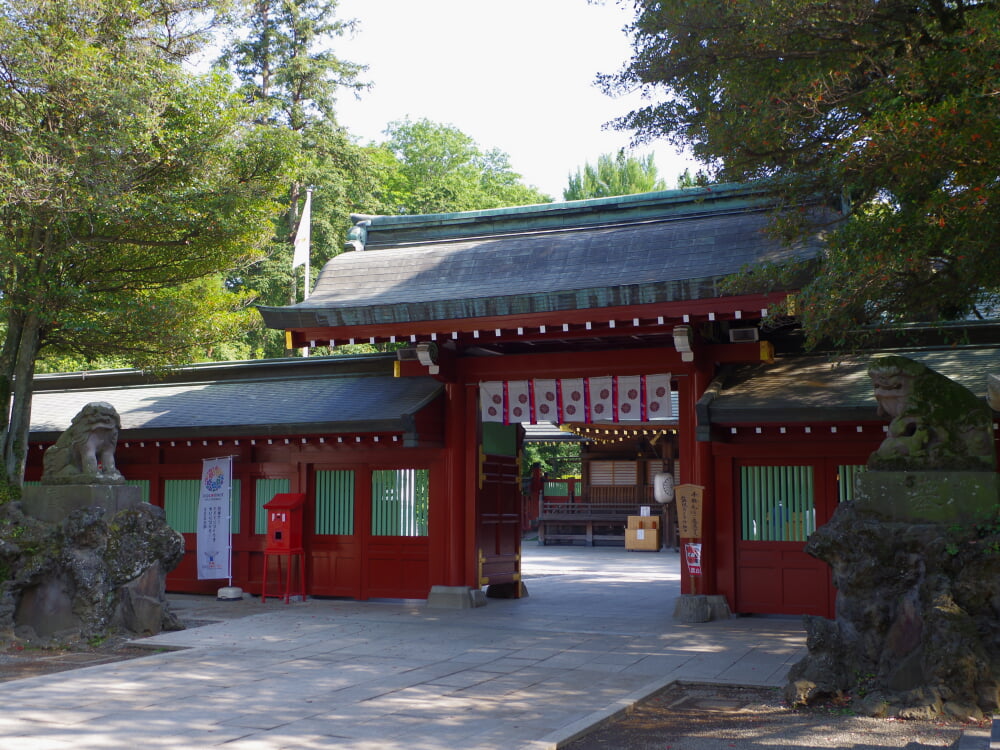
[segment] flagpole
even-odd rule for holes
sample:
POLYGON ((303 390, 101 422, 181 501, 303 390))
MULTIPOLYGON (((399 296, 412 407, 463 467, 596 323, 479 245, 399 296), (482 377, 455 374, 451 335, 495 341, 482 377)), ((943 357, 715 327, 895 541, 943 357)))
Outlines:
POLYGON ((229 560, 228 569, 228 587, 233 588, 233 577, 232 573, 233 565, 233 546, 231 521, 231 514, 233 494, 234 488, 232 480, 233 456, 228 456, 230 483, 230 490, 228 499, 230 510, 229 526, 227 532, 229 560))

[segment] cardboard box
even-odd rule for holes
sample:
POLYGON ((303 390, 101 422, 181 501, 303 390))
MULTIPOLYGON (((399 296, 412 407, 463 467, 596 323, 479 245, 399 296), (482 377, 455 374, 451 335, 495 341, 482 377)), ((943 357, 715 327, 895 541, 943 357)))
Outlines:
POLYGON ((627 529, 635 530, 640 529, 660 529, 661 518, 658 516, 627 516, 627 529))
POLYGON ((630 550, 659 551, 660 547, 660 533, 659 529, 626 529, 625 534, 625 549, 630 550))

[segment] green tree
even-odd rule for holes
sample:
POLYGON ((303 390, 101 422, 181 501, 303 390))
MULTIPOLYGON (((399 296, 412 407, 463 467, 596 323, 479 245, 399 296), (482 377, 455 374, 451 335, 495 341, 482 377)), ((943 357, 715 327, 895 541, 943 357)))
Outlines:
POLYGON ((582 470, 580 444, 575 442, 551 443, 543 443, 525 442, 523 446, 523 457, 522 464, 524 473, 530 472, 530 467, 537 463, 541 466, 542 472, 552 478, 561 478, 580 477, 582 470))
POLYGON ((232 42, 222 54, 219 62, 232 68, 241 83, 240 90, 248 100, 262 105, 260 110, 266 119, 298 132, 317 122, 335 122, 335 99, 343 88, 358 90, 367 87, 359 78, 365 68, 337 57, 331 50, 319 48, 352 30, 355 22, 336 18, 338 0, 254 0, 249 6, 245 20, 246 37, 232 42))
MULTIPOLYGON (((608 91, 642 88, 655 102, 625 116, 616 124, 645 140, 663 136, 687 146, 723 180, 770 179, 790 204, 805 195, 826 195, 853 208, 848 219, 827 229, 827 250, 812 281, 803 290, 798 308, 813 344, 824 337, 846 345, 845 331, 917 320, 944 320, 985 313, 995 307, 1000 277, 1000 183, 997 172, 1000 124, 1000 5, 971 0, 962 2, 821 0, 665 0, 659 3, 640 0, 632 29, 634 54, 622 72, 603 78, 608 91)), ((801 228, 817 230, 806 221, 801 228)))
POLYGON ((214 75, 193 76, 181 67, 182 57, 198 48, 197 20, 211 18, 212 4, 201 0, 164 4, 158 0, 13 0, 0 6, 0 304, 6 333, 0 356, 0 444, 7 487, 21 483, 28 434, 32 378, 42 347, 83 357, 121 356, 134 364, 158 364, 209 341, 217 324, 220 339, 230 334, 234 298, 208 292, 217 273, 255 257, 276 208, 272 200, 288 151, 284 142, 269 130, 252 126, 246 106, 231 95, 228 82, 214 75))
POLYGON ((508 155, 497 149, 482 151, 471 137, 454 127, 422 119, 415 121, 405 120, 390 123, 386 131, 389 139, 376 149, 375 160, 380 166, 382 185, 376 197, 380 212, 399 214, 441 213, 551 202, 550 197, 520 182, 520 175, 512 170, 508 155))
MULTIPOLYGON (((233 41, 223 52, 219 63, 233 71, 238 78, 242 95, 258 107, 259 121, 294 134, 298 147, 296 166, 286 197, 288 210, 278 223, 265 257, 251 269, 230 280, 232 288, 255 297, 261 304, 278 305, 294 303, 302 283, 298 272, 291 268, 292 245, 308 188, 313 186, 310 265, 316 268, 341 250, 351 211, 370 201, 377 170, 366 150, 356 145, 336 120, 336 98, 343 91, 360 91, 368 86, 360 79, 365 67, 336 57, 329 45, 354 27, 354 21, 336 19, 337 0, 257 0, 248 6, 244 38, 233 41)), ((246 341, 253 356, 278 356, 285 353, 282 334, 258 325, 246 341)))
POLYGON ((596 166, 586 163, 583 168, 569 176, 568 187, 563 190, 563 197, 566 201, 617 196, 668 189, 665 181, 659 178, 653 154, 642 157, 627 155, 623 150, 615 154, 603 154, 598 157, 596 166))

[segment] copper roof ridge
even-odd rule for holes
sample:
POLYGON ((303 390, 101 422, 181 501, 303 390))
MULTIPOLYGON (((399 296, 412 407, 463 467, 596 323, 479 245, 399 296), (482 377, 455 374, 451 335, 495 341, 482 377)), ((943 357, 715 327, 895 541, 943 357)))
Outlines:
MULTIPOLYGON (((486 232, 482 234, 435 238, 405 242, 388 242, 383 245, 372 243, 366 246, 366 252, 376 252, 380 250, 403 249, 426 246, 448 245, 487 240, 506 239, 514 237, 524 237, 574 233, 646 225, 663 224, 721 216, 758 213, 764 213, 774 210, 774 206, 745 206, 738 208, 720 209, 695 213, 668 216, 639 218, 573 226, 545 228, 527 228, 520 231, 514 230, 502 233, 492 233, 486 232)), ((343 253, 335 257, 341 257, 349 254, 343 253)))

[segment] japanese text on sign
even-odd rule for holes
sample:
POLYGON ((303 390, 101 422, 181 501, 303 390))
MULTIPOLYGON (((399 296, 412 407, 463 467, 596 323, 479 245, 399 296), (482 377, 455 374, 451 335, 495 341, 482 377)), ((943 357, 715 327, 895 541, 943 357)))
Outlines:
POLYGON ((675 492, 675 500, 677 504, 679 531, 680 538, 695 539, 702 537, 703 487, 699 485, 689 484, 676 485, 675 492))

